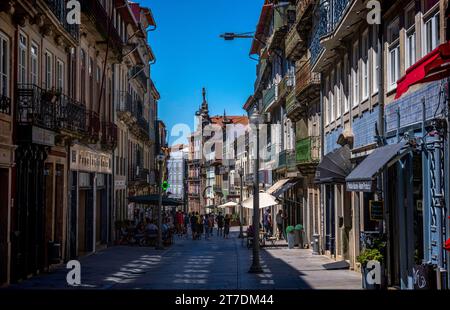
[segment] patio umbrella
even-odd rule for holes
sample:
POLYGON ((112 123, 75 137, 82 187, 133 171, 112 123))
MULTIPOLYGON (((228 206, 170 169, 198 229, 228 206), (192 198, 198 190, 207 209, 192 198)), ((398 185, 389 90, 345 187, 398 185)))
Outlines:
MULTIPOLYGON (((265 208, 279 204, 275 197, 265 192, 260 192, 259 195, 259 208, 261 209, 265 208)), ((241 203, 244 208, 253 209, 253 195, 241 203)))
POLYGON ((238 206, 238 203, 231 201, 222 205, 219 205, 218 208, 221 208, 234 207, 238 206))

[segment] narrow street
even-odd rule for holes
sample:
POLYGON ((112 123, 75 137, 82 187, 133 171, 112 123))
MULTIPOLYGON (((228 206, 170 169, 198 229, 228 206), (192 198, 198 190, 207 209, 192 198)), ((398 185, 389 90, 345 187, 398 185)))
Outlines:
MULTIPOLYGON (((216 236, 208 240, 196 240, 175 238, 175 244, 163 251, 158 251, 152 248, 120 246, 112 247, 93 255, 81 259, 81 288, 90 289, 204 289, 208 290, 221 289, 268 289, 361 289, 361 275, 355 272, 347 270, 327 270, 328 266, 334 262, 323 256, 314 256, 310 250, 289 249, 285 247, 267 248, 261 251, 262 264, 265 274, 255 275, 247 273, 251 263, 251 250, 247 249, 237 237, 237 232, 233 231, 231 239, 225 240, 216 236)), ((41 275, 10 287, 17 289, 71 289, 66 283, 66 269, 60 268, 49 274, 41 275)))

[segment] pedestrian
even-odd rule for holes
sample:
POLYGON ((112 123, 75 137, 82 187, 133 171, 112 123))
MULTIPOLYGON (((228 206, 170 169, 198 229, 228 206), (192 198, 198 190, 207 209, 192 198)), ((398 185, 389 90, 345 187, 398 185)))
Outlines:
POLYGON ((270 236, 271 234, 272 236, 272 220, 271 213, 270 209, 266 209, 265 214, 264 212, 263 224, 266 234, 270 236))
POLYGON ((205 236, 205 240, 209 240, 209 216, 210 215, 206 214, 203 219, 203 225, 205 236))
POLYGON ((218 229, 217 236, 221 237, 223 235, 224 219, 224 218, 221 212, 219 212, 219 213, 216 220, 217 222, 218 229))
POLYGON ((184 216, 184 232, 183 232, 185 235, 187 239, 188 237, 188 230, 190 222, 191 213, 186 213, 184 216))
POLYGON ((191 230, 192 235, 192 239, 195 240, 196 238, 197 233, 196 232, 197 222, 197 218, 195 213, 193 212, 190 218, 191 230))
POLYGON ((275 217, 275 222, 277 223, 278 237, 277 239, 280 240, 283 238, 284 240, 283 233, 283 224, 284 218, 283 211, 284 210, 280 209, 275 217))
POLYGON ((182 227, 184 223, 184 216, 183 214, 179 209, 176 213, 176 230, 179 237, 183 236, 182 235, 182 227))
POLYGON ((225 217, 224 222, 224 238, 227 239, 228 239, 229 234, 230 230, 231 218, 229 214, 228 213, 225 217))
POLYGON ((214 221, 215 220, 214 218, 214 214, 210 214, 208 218, 208 224, 209 234, 212 238, 213 235, 214 221))
POLYGON ((198 231, 197 238, 199 241, 202 237, 203 231, 203 215, 199 215, 198 213, 197 220, 197 229, 198 231))

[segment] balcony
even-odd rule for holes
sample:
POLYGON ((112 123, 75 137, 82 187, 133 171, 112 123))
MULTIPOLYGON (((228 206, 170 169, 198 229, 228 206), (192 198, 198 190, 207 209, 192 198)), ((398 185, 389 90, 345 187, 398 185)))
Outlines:
POLYGON ((11 115, 11 99, 8 97, 4 95, 0 95, 0 113, 2 114, 11 115))
POLYGON ((113 149, 116 147, 118 138, 118 129, 116 125, 114 123, 110 122, 103 122, 102 125, 102 138, 101 142, 103 146, 104 146, 108 149, 113 149))
POLYGON ((312 72, 311 69, 310 60, 302 62, 302 63, 296 72, 296 90, 295 90, 297 98, 301 103, 306 102, 304 103, 309 103, 315 99, 319 98, 320 92, 320 73, 312 72))
POLYGON ((268 38, 267 43, 268 50, 271 51, 278 49, 283 49, 283 41, 288 29, 288 19, 287 8, 283 7, 273 11, 273 31, 270 37, 268 38))
POLYGON ((68 11, 66 7, 66 5, 67 1, 63 0, 45 0, 46 3, 50 10, 56 17, 61 25, 70 36, 77 42, 79 41, 79 36, 80 34, 79 29, 79 25, 75 24, 69 24, 67 21, 67 17, 68 11))
POLYGON ((84 15, 87 19, 87 21, 82 19, 82 23, 87 26, 92 33, 98 32, 105 40, 109 40, 109 46, 113 48, 118 56, 122 58, 122 52, 123 42, 117 30, 114 26, 114 24, 108 13, 103 6, 99 0, 80 0, 81 10, 84 15))
POLYGON ((293 61, 296 61, 300 59, 305 52, 306 54, 307 48, 306 41, 302 40, 296 28, 297 27, 291 27, 291 28, 286 37, 285 42, 285 52, 286 58, 287 58, 293 61))
POLYGON ((77 136, 84 136, 86 133, 86 110, 85 106, 71 98, 64 95, 60 95, 58 100, 57 109, 57 122, 60 132, 66 133, 77 136))
POLYGON ((296 147, 296 161, 298 166, 302 173, 307 174, 313 174, 314 172, 315 166, 319 163, 320 159, 321 145, 321 141, 319 136, 311 136, 306 138, 297 140, 296 147))
POLYGON ((140 84, 141 82, 142 87, 147 88, 148 77, 145 70, 146 70, 146 68, 141 66, 134 66, 129 72, 129 78, 132 79, 136 79, 140 84))
POLYGON ((56 106, 57 97, 55 93, 43 89, 33 84, 19 84, 17 87, 17 121, 19 125, 30 126, 35 126, 52 131, 56 130, 56 106))
POLYGON ((266 59, 260 59, 260 61, 257 66, 257 78, 255 82, 254 88, 255 90, 255 94, 261 92, 263 87, 263 81, 265 81, 270 70, 269 71, 270 65, 266 59))
POLYGON ((288 74, 286 74, 284 78, 282 80, 278 85, 278 98, 279 100, 286 99, 287 96, 291 91, 293 87, 294 83, 294 78, 292 75, 288 74))
POLYGON ((263 107, 264 111, 268 112, 277 100, 278 98, 278 89, 277 85, 274 84, 269 88, 263 91, 263 107))
POLYGON ((131 169, 129 177, 129 181, 135 183, 149 183, 149 173, 150 175, 149 169, 141 168, 139 166, 135 166, 131 169))
POLYGON ((144 117, 140 116, 137 119, 137 124, 142 134, 148 139, 149 137, 149 123, 144 117))
POLYGON ((99 116, 97 112, 91 110, 87 110, 86 112, 87 126, 87 136, 88 140, 92 143, 96 143, 99 139, 100 125, 100 120, 99 116))
POLYGON ((314 7, 319 0, 299 0, 297 3, 297 16, 296 14, 297 28, 298 32, 305 41, 307 40, 308 33, 310 33, 312 26, 312 20, 314 7))
POLYGON ((304 112, 304 110, 297 99, 295 90, 293 90, 287 95, 286 102, 286 114, 288 118, 295 122, 299 120, 303 116, 304 112))
POLYGON ((296 163, 296 154, 294 150, 282 150, 278 155, 278 164, 277 168, 278 170, 287 169, 295 167, 296 163))

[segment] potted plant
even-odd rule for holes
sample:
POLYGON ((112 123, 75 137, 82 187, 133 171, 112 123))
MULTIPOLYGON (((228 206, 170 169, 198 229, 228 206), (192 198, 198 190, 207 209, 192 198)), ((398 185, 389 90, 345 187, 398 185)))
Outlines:
POLYGON ((382 273, 383 267, 384 256, 383 254, 385 246, 384 242, 380 240, 375 240, 372 244, 364 249, 356 259, 361 265, 362 279, 363 289, 376 289, 383 286, 383 271, 382 273), (368 273, 372 271, 366 267, 369 261, 376 261, 380 263, 380 269, 381 285, 377 285, 373 284, 367 282, 368 273))

